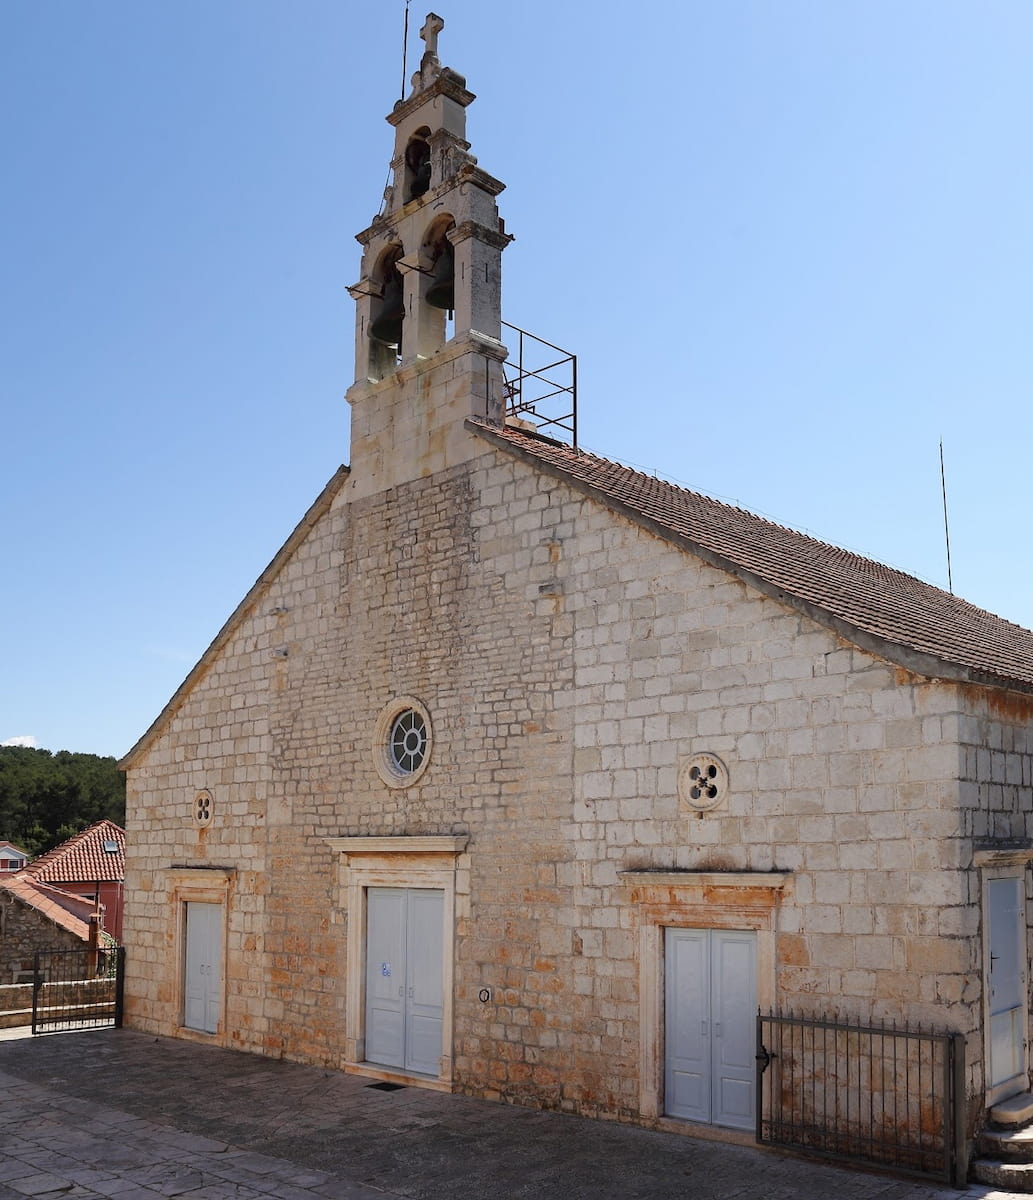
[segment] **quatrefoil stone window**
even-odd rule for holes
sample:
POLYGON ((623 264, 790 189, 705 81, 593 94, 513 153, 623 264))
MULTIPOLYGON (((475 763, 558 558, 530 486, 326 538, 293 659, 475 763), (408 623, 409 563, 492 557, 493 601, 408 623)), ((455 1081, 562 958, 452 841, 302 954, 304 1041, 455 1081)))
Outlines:
POLYGON ((209 826, 213 816, 214 802, 211 792, 206 789, 201 789, 195 795, 193 807, 193 813, 195 824, 202 828, 209 826))
POLYGON ((699 753, 683 761, 679 770, 678 781, 679 797, 683 808, 697 812, 707 811, 720 805, 728 793, 728 769, 720 758, 711 753, 699 753))

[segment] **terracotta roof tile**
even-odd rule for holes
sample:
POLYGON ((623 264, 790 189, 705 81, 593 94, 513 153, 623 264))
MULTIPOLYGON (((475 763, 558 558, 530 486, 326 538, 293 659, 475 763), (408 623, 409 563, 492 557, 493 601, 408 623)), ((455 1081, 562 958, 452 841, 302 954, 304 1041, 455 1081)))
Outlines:
POLYGON ((706 559, 813 616, 850 640, 924 674, 1033 691, 1033 633, 905 573, 779 525, 751 513, 596 456, 518 429, 494 427, 473 419, 467 424, 488 440, 706 559), (903 658, 892 653, 894 647, 905 652, 903 658))
POLYGON ((25 868, 25 872, 38 880, 56 884, 85 882, 122 881, 125 876, 125 831, 111 820, 101 820, 38 858, 25 868), (107 852, 104 847, 106 842, 114 843, 116 850, 107 852))
POLYGON ((0 889, 5 890, 55 924, 73 934, 85 942, 89 940, 89 924, 86 918, 94 906, 89 902, 32 879, 25 871, 16 875, 0 877, 0 889), (83 917, 75 914, 79 908, 85 909, 83 917))

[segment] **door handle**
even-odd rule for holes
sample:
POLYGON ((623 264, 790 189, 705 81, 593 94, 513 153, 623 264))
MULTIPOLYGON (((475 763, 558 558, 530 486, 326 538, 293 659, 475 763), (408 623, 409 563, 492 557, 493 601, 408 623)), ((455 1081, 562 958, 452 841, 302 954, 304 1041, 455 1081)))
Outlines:
POLYGON ((715 1037, 720 1038, 722 1035, 722 1026, 720 1022, 716 1022, 714 1027, 715 1037))
POLYGON ((701 1036, 705 1038, 708 1036, 708 1020, 701 1020, 701 1036))

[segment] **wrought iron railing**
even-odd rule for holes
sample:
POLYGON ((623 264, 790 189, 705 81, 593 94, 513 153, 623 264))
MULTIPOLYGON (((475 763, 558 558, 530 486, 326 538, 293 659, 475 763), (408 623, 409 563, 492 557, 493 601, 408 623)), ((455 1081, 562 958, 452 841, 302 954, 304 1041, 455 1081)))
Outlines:
POLYGON ((893 1026, 856 1024, 773 1013, 757 1015, 758 1094, 757 1141, 827 1157, 881 1165, 902 1173, 931 1176, 961 1187, 964 1168, 964 1037, 960 1034, 893 1026))
POLYGON ((503 368, 505 383, 505 417, 529 421, 538 431, 563 441, 568 440, 577 449, 577 360, 576 355, 503 320, 503 326, 517 334, 516 345, 509 347, 510 355, 503 368))
POLYGON ((122 1024, 124 965, 125 947, 97 947, 66 950, 37 951, 34 956, 32 999, 32 1034, 122 1024))

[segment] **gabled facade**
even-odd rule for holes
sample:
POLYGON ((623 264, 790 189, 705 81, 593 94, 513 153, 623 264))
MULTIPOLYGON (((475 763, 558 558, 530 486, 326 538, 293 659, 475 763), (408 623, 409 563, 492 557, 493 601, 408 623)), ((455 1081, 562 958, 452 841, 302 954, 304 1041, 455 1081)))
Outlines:
POLYGON ((670 1128, 753 1130, 756 1117, 755 1015, 759 1006, 859 1021, 919 1022, 958 1033, 965 1041, 968 1120, 1028 1086, 1027 894, 1033 767, 1033 634, 891 569, 506 423, 500 300, 501 253, 508 241, 494 203, 503 186, 474 163, 465 139, 466 81, 438 63, 434 15, 412 94, 394 108, 393 178, 381 216, 358 238, 364 250, 356 298, 356 382, 351 386, 352 467, 340 469, 124 764, 128 772, 127 1021, 137 1028, 338 1067, 356 1073, 670 1128))
POLYGON ((27 864, 29 860, 28 854, 11 842, 0 840, 0 874, 22 870, 27 864))
POLYGON ((121 940, 125 871, 125 831, 115 823, 106 819, 95 823, 39 857, 25 868, 25 873, 38 882, 52 885, 92 903, 94 911, 102 913, 104 930, 117 940, 121 940))

